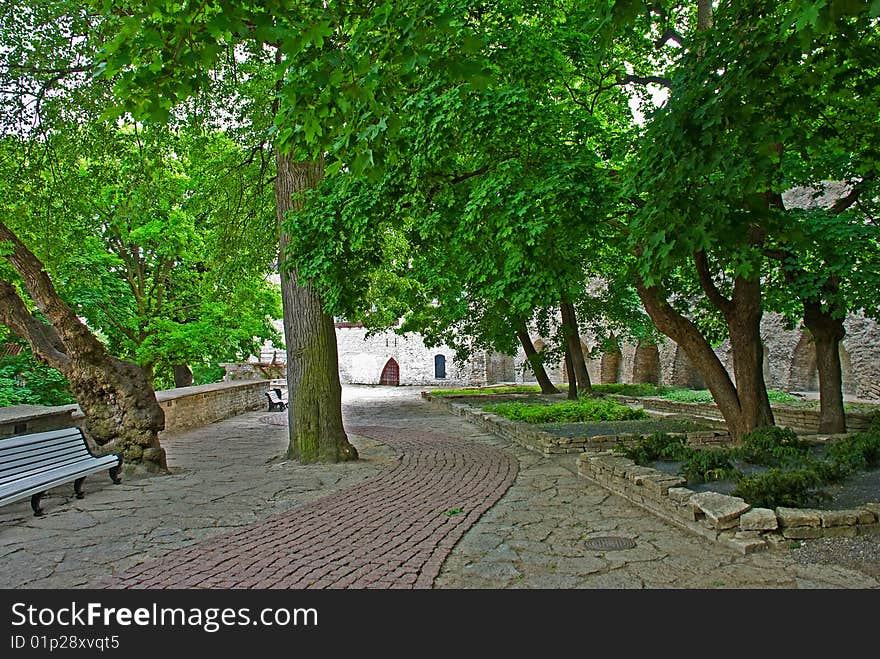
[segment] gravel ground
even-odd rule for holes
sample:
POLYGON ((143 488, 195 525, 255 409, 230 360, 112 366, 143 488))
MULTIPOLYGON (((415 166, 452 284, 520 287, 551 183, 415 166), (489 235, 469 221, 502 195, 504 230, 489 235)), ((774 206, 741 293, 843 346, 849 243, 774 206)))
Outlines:
POLYGON ((872 533, 857 536, 853 538, 840 537, 832 538, 821 538, 802 542, 791 550, 792 555, 797 562, 804 565, 813 564, 824 564, 841 565, 859 570, 875 578, 880 577, 880 534, 872 533))

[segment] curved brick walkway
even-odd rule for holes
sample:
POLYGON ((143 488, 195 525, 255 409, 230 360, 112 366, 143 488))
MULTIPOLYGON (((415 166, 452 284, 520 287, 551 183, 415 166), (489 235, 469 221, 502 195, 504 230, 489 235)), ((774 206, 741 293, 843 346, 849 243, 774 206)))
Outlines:
POLYGON ((350 432, 386 443, 399 452, 398 464, 367 481, 264 520, 169 553, 162 558, 135 566, 100 585, 112 588, 430 588, 442 564, 458 540, 508 489, 517 475, 517 460, 499 449, 437 432, 380 426, 349 427, 350 432))

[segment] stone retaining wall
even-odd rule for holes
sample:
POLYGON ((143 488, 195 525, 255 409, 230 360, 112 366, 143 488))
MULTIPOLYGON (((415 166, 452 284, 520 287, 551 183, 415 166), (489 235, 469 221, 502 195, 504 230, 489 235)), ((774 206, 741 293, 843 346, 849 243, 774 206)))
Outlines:
MULTIPOLYGON (((637 465, 630 459, 613 454, 610 448, 620 437, 611 435, 579 438, 559 437, 484 411, 467 403, 455 402, 454 397, 433 396, 427 392, 420 392, 424 399, 463 417, 484 430, 510 440, 528 449, 547 455, 577 453, 577 468, 580 475, 674 524, 744 554, 767 548, 788 540, 835 536, 854 536, 860 533, 879 530, 880 502, 872 502, 853 510, 823 510, 784 508, 754 508, 742 499, 714 492, 696 492, 686 487, 685 479, 649 467, 637 465)), ((691 446, 722 444, 729 440, 729 435, 721 430, 683 433, 691 446)), ((653 399, 677 406, 691 404, 653 399)), ((646 400, 632 398, 633 403, 646 400)))
MULTIPOLYGON (((672 401, 661 398, 651 397, 634 397, 615 395, 608 396, 628 405, 642 406, 647 410, 667 413, 684 414, 695 417, 700 417, 717 421, 724 421, 716 403, 691 403, 672 401)), ((818 433, 819 419, 819 409, 800 408, 774 404, 772 408, 776 424, 780 426, 787 426, 798 432, 813 434, 818 433)), ((847 413, 846 418, 848 431, 861 431, 866 430, 870 427, 872 416, 869 414, 847 413)))
POLYGON ((160 441, 164 435, 175 434, 189 429, 206 425, 250 410, 268 409, 268 402, 265 394, 268 390, 270 382, 266 380, 238 380, 155 392, 156 396, 165 414, 165 430, 160 435, 160 441))
POLYGON ((605 450, 588 449, 577 459, 578 474, 676 525, 745 554, 773 546, 787 539, 802 539, 829 536, 850 536, 879 530, 880 502, 871 502, 852 510, 830 510, 800 509, 779 507, 775 509, 755 508, 740 498, 713 492, 696 492, 684 486, 686 480, 649 467, 636 465, 634 461, 605 450))
MULTIPOLYGON (((421 392, 422 398, 437 405, 444 407, 486 431, 508 439, 528 449, 547 455, 581 453, 588 448, 599 448, 612 446, 625 436, 616 435, 601 435, 589 437, 562 437, 531 427, 527 424, 510 420, 498 415, 492 414, 470 404, 454 401, 452 396, 434 396, 427 392, 421 392)), ((667 433, 673 435, 684 435, 691 446, 703 446, 724 444, 730 440, 729 432, 718 430, 684 432, 682 433, 667 433)), ((627 433, 625 437, 632 438, 634 433, 627 433)))
MULTIPOLYGON (((268 409, 266 395, 270 382, 266 380, 241 380, 160 391, 156 392, 156 397, 165 414, 165 429, 160 435, 160 440, 165 436, 208 424, 251 410, 268 409)), ((83 416, 77 405, 50 407, 46 406, 20 405, 0 409, 0 439, 21 434, 53 430, 82 425, 83 416)))

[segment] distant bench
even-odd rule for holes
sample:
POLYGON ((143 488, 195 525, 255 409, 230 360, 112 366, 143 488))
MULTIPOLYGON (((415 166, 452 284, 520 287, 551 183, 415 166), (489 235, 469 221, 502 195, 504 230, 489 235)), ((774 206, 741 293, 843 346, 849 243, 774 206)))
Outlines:
POLYGON ((269 402, 269 411, 277 410, 282 411, 286 409, 288 403, 281 397, 281 390, 277 388, 274 388, 265 393, 269 402))
POLYGON ((95 456, 91 451, 80 428, 67 428, 58 430, 14 436, 0 441, 0 506, 30 497, 34 516, 41 516, 43 512, 39 502, 47 489, 73 481, 76 498, 81 499, 84 495, 82 486, 86 476, 107 469, 114 484, 120 483, 119 472, 122 465, 122 456, 118 454, 95 456))

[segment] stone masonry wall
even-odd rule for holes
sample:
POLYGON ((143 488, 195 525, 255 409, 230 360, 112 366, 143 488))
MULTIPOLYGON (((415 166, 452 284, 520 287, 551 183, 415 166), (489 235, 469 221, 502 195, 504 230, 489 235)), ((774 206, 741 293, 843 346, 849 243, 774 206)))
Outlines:
POLYGON ((157 399, 165 414, 166 424, 165 431, 159 435, 174 434, 193 428, 202 426, 252 410, 269 409, 266 394, 269 384, 268 380, 242 380, 231 382, 223 382, 156 392, 157 399))
POLYGON ((390 358, 399 364, 399 384, 404 385, 419 385, 434 386, 486 384, 486 364, 477 359, 466 367, 454 363, 454 352, 448 345, 430 349, 425 345, 420 336, 412 334, 401 336, 391 332, 384 332, 367 337, 367 329, 360 327, 341 327, 336 329, 340 378, 343 383, 362 384, 378 384, 384 367, 390 358), (446 362, 446 378, 435 378, 435 355, 444 355, 446 362))
MULTIPOLYGON (((808 331, 800 325, 792 329, 788 328, 784 318, 780 314, 766 313, 762 319, 761 334, 765 349, 764 366, 766 382, 770 388, 796 392, 815 393, 818 387, 814 348, 808 331)), ((609 355, 588 359, 588 368, 594 381, 610 382, 611 368, 602 369, 602 365, 618 359, 619 366, 617 376, 619 382, 655 382, 662 385, 704 388, 703 379, 679 346, 670 340, 664 340, 658 345, 656 363, 653 354, 648 358, 645 345, 638 356, 636 344, 621 342, 619 358, 609 355)), ((860 314, 847 316, 845 323, 846 335, 840 345, 844 393, 850 396, 868 400, 880 400, 880 324, 860 314)), ((725 341, 714 350, 733 378, 732 357, 729 341, 725 341)), ((515 359, 518 382, 530 382, 535 379, 528 372, 523 377, 524 353, 520 350, 515 359)), ((555 382, 562 382, 562 364, 550 364, 548 370, 555 382)), ((585 347, 592 349, 596 342, 594 337, 584 333, 585 347)), ((533 335, 533 341, 543 343, 539 336, 533 335)))
MULTIPOLYGON (((225 382, 155 392, 156 396, 165 414, 165 429, 160 435, 160 441, 163 436, 178 433, 188 429, 205 425, 248 411, 268 408, 266 396, 269 384, 268 380, 225 382)), ((29 406, 0 407, 0 439, 19 434, 48 431, 75 426, 81 427, 83 416, 77 405, 53 407, 29 406)))

